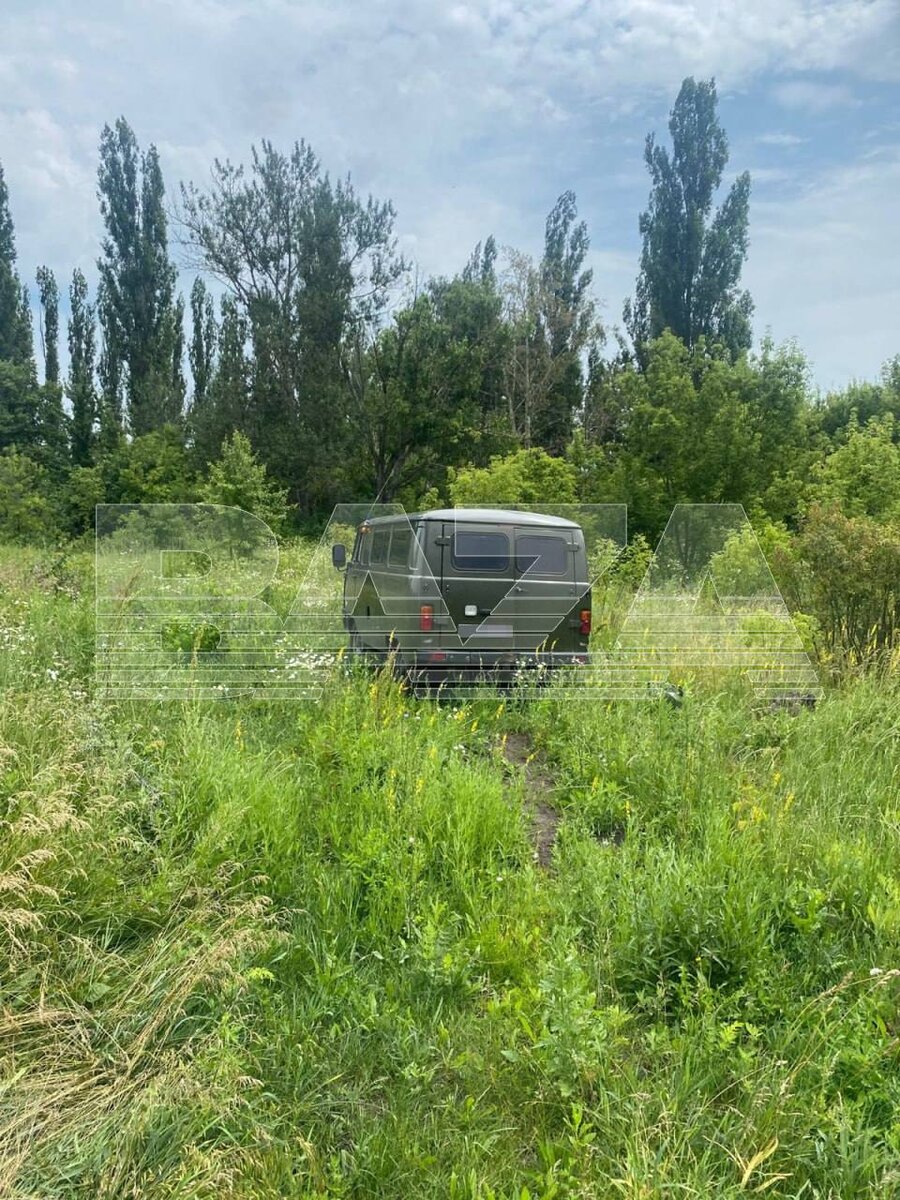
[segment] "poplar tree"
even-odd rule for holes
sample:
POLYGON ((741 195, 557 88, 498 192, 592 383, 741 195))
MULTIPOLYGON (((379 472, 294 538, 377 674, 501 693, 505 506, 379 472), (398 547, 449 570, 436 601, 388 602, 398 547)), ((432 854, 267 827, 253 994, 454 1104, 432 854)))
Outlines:
POLYGON ((0 163, 0 359, 26 366, 32 362, 33 348, 30 316, 27 293, 20 280, 16 270, 16 251, 14 229, 9 203, 9 198, 2 165, 0 163))
POLYGON ((738 176, 715 214, 711 208, 729 157, 727 136, 718 119, 715 80, 695 82, 691 77, 684 80, 670 115, 671 154, 649 133, 644 153, 652 184, 647 211, 641 214, 639 226, 643 241, 640 270, 634 300, 626 303, 625 322, 638 351, 668 328, 691 349, 700 337, 725 345, 733 359, 751 344, 752 301, 748 292, 739 289, 740 274, 747 254, 750 181, 747 171, 738 176))
POLYGON ((33 356, 32 332, 27 293, 16 272, 16 251, 14 230, 5 178, 0 164, 0 451, 10 446, 26 449, 40 443, 41 435, 40 399, 33 356))
POLYGON ((190 297, 192 328, 189 356, 192 376, 193 394, 193 406, 203 405, 212 376, 216 346, 217 330, 213 301, 203 280, 198 275, 193 284, 190 297))
POLYGON ((69 291, 71 315, 68 326, 69 371, 67 382, 67 392, 71 406, 71 456, 75 466, 85 466, 91 463, 95 433, 94 428, 97 412, 97 403, 94 378, 95 342, 95 322, 94 309, 88 302, 87 283, 82 271, 75 269, 69 291))
POLYGON ((119 387, 123 389, 128 426, 135 437, 182 418, 184 395, 180 356, 183 345, 180 308, 175 299, 175 268, 169 258, 163 180, 156 148, 152 146, 142 155, 132 128, 121 117, 112 128, 105 126, 101 138, 98 183, 101 212, 106 230, 98 263, 102 287, 99 313, 104 335, 104 399, 108 424, 114 423, 119 387))
POLYGON ((39 266, 36 274, 40 305, 40 334, 45 367, 45 384, 59 384, 59 292, 54 273, 46 266, 39 266))
POLYGON ((44 383, 40 391, 40 411, 39 415, 40 437, 43 447, 43 456, 47 464, 57 476, 66 469, 68 456, 68 421, 63 406, 63 393, 59 378, 59 292, 54 273, 46 266, 40 266, 36 272, 39 300, 39 330, 44 363, 44 383))

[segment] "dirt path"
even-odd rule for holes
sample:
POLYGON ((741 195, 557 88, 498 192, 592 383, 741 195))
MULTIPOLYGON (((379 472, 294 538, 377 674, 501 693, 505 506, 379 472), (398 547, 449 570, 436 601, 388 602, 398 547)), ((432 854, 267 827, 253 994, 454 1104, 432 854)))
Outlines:
POLYGON ((520 733, 508 733, 504 741, 501 751, 506 762, 522 771, 525 784, 526 801, 532 818, 532 838, 535 849, 535 859, 542 868, 550 868, 552 861, 552 853, 561 816, 549 802, 555 788, 554 779, 547 767, 535 759, 531 743, 527 735, 520 733))

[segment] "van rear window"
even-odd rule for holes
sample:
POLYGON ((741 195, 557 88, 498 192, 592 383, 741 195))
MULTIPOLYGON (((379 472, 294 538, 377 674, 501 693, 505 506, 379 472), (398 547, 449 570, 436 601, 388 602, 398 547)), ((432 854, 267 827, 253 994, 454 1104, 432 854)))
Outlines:
POLYGON ((516 566, 519 573, 529 572, 534 575, 550 575, 557 576, 566 574, 568 565, 566 540, 562 537, 542 535, 518 535, 516 541, 516 566))
POLYGON ((457 569, 469 571, 501 571, 509 568, 509 539, 504 533, 488 531, 457 530, 452 541, 451 554, 453 566, 457 569))

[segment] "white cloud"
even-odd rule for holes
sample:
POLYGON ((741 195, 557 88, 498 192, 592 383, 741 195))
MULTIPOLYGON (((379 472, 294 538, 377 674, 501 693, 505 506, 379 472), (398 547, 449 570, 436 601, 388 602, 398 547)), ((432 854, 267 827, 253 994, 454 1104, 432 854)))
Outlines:
POLYGON ((851 378, 876 375, 879 365, 900 351, 900 243, 895 232, 896 197, 900 188, 900 151, 891 148, 877 161, 861 159, 813 178, 790 199, 773 202, 758 201, 752 210, 751 249, 744 278, 755 299, 758 320, 770 324, 777 339, 796 336, 813 361, 814 374, 823 387, 839 386, 851 378))
POLYGON ((787 132, 770 132, 758 135, 754 140, 758 143, 771 146, 788 148, 797 146, 806 142, 809 139, 787 132))
POLYGON ((860 102, 850 87, 845 84, 806 80, 795 80, 777 85, 773 90, 776 99, 785 107, 816 113, 837 109, 857 106, 860 102))

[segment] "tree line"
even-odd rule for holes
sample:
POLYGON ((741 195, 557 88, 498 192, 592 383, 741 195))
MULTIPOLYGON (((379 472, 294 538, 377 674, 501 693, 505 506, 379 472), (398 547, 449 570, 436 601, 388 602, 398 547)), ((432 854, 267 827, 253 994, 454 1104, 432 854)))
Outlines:
POLYGON ((48 267, 37 270, 36 313, 18 272, 11 202, 0 165, 0 535, 19 538, 76 535, 90 528, 96 503, 215 499, 219 492, 301 520, 328 512, 335 502, 376 498, 415 506, 484 491, 507 503, 553 478, 567 498, 628 503, 632 532, 657 534, 676 501, 741 502, 758 518, 797 534, 816 505, 836 506, 843 518, 891 528, 900 517, 900 356, 885 366, 883 378, 822 397, 813 391, 802 351, 766 340, 752 352, 752 300, 740 282, 749 242, 750 177, 745 171, 722 193, 729 143, 718 117, 715 83, 685 79, 669 116, 669 146, 650 133, 645 148, 650 198, 638 221, 642 244, 634 295, 625 305, 621 328, 604 328, 589 262, 590 239, 572 191, 564 191, 547 216, 539 259, 483 238, 455 276, 420 280, 400 253, 391 201, 360 196, 349 177, 335 181, 303 140, 286 152, 264 139, 244 166, 216 160, 206 185, 184 184, 168 198, 155 146, 144 151, 124 117, 101 132, 97 188, 103 228, 94 294, 79 269, 68 284, 67 370, 60 374, 59 285, 48 267), (175 254, 197 274, 187 299, 178 292, 175 254))

